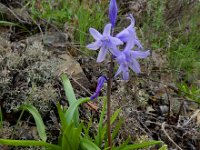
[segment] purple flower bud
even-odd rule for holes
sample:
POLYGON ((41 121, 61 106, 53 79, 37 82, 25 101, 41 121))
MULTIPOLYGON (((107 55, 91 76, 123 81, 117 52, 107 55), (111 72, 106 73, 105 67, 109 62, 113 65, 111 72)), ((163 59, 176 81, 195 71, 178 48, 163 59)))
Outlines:
POLYGON ((112 28, 116 27, 115 26, 117 16, 118 10, 116 0, 112 0, 110 1, 109 10, 109 15, 110 23, 112 24, 112 28))
POLYGON ((97 85, 96 89, 94 93, 90 98, 90 100, 92 100, 98 97, 100 92, 103 87, 105 81, 107 81, 107 78, 104 76, 100 76, 98 79, 97 85))

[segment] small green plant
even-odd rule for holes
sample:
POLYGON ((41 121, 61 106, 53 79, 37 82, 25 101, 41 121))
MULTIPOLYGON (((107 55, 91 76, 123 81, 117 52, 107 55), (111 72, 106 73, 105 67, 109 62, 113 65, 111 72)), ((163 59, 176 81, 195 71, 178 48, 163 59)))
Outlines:
POLYGON ((142 26, 141 27, 141 31, 144 33, 141 35, 145 35, 145 39, 142 40, 144 41, 148 40, 147 47, 151 47, 153 50, 160 49, 165 46, 168 41, 170 34, 168 27, 167 25, 166 27, 165 17, 166 7, 167 1, 165 0, 161 1, 157 0, 151 0, 147 1, 147 7, 143 14, 141 21, 142 26))
POLYGON ((198 5, 194 7, 193 14, 192 16, 185 16, 181 21, 178 29, 179 33, 176 37, 175 36, 172 44, 171 42, 171 46, 169 50, 169 55, 171 67, 179 71, 184 71, 186 74, 186 78, 189 74, 193 74, 195 70, 196 75, 200 73, 199 69, 200 67, 199 63, 200 58, 200 54, 199 50, 200 46, 199 39, 200 41, 200 35, 196 33, 199 29, 199 27, 197 25, 200 20, 199 18, 198 11, 199 3, 198 5))
POLYGON ((98 4, 100 5, 94 4, 91 9, 86 8, 84 5, 80 5, 80 6, 76 15, 78 20, 78 30, 76 32, 77 38, 80 38, 76 40, 79 41, 81 46, 84 46, 88 40, 86 35, 87 35, 86 33, 88 30, 90 26, 94 26, 94 27, 99 29, 102 28, 102 24, 106 21, 105 20, 104 16, 105 12, 102 12, 102 8, 103 4, 98 4))
POLYGON ((200 89, 197 87, 193 85, 190 87, 186 84, 184 83, 180 83, 182 84, 178 85, 179 89, 180 90, 182 95, 186 97, 188 99, 192 101, 196 101, 196 102, 200 103, 200 89))
POLYGON ((88 40, 86 34, 90 26, 93 26, 97 28, 101 28, 103 23, 105 22, 105 18, 104 16, 105 12, 104 8, 105 2, 88 4, 86 2, 82 2, 78 0, 68 1, 64 0, 48 1, 50 0, 46 1, 43 0, 39 2, 35 0, 30 1, 32 2, 28 2, 27 7, 28 5, 31 9, 31 14, 33 19, 37 21, 38 18, 43 19, 50 23, 52 23, 60 27, 64 27, 63 26, 67 21, 68 27, 68 28, 74 32, 73 34, 75 35, 74 40, 78 42, 82 47, 85 45, 88 40))
MULTIPOLYGON (((59 103, 57 104, 57 108, 61 124, 61 132, 58 138, 58 144, 53 144, 46 142, 47 136, 45 130, 45 126, 41 117, 39 113, 35 107, 31 105, 23 105, 19 108, 22 109, 22 115, 24 111, 29 111, 32 115, 36 123, 37 128, 41 141, 31 140, 18 140, 4 139, 0 139, 0 144, 6 145, 17 146, 38 146, 45 147, 50 150, 95 150, 108 149, 108 142, 106 138, 107 136, 107 126, 103 122, 105 116, 106 106, 106 99, 104 102, 103 110, 102 110, 98 127, 97 132, 94 137, 89 134, 89 131, 92 125, 91 120, 86 126, 80 121, 79 117, 78 108, 80 104, 87 102, 91 99, 87 98, 82 98, 77 100, 70 82, 66 75, 63 74, 61 77, 63 82, 63 84, 67 99, 70 105, 68 109, 63 109, 59 103)), ((112 150, 132 150, 141 148, 145 148, 156 144, 160 144, 160 141, 151 141, 135 144, 129 144, 130 138, 128 138, 124 143, 118 146, 113 146, 112 150)), ((120 118, 118 122, 117 122, 112 134, 112 141, 116 137, 118 133, 123 122, 120 118)), ((111 117, 111 125, 115 122, 121 110, 119 108, 111 117)))

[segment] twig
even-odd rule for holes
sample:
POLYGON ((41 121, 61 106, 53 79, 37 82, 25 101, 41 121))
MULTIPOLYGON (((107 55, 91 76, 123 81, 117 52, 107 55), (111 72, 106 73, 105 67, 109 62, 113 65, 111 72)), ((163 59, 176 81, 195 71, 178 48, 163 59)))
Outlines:
POLYGON ((147 127, 139 118, 138 112, 137 114, 137 118, 136 118, 139 122, 141 125, 142 126, 144 126, 142 127, 146 129, 139 128, 143 131, 143 132, 147 134, 152 138, 150 139, 153 139, 152 134, 152 133, 147 127), (147 130, 149 132, 144 131, 147 130), (149 133, 150 134, 148 134, 148 133, 149 133))
MULTIPOLYGON (((90 95, 92 95, 90 91, 88 90, 83 86, 75 79, 70 75, 70 78, 81 88, 87 93, 90 95)), ((98 108, 94 106, 91 102, 87 102, 87 104, 88 106, 96 111, 98 110, 98 108)))
POLYGON ((10 13, 12 13, 15 18, 16 16, 16 19, 22 23, 27 23, 28 25, 28 22, 20 19, 18 15, 14 13, 16 12, 12 11, 8 6, 7 9, 8 9, 10 13))
POLYGON ((87 94, 92 95, 90 91, 89 91, 82 85, 75 79, 70 75, 68 74, 73 81, 81 88, 87 93, 87 94))
POLYGON ((171 101, 169 97, 169 95, 166 87, 165 90, 165 91, 167 95, 168 104, 169 106, 167 118, 167 122, 170 124, 171 110, 171 101))
POLYGON ((178 122, 180 114, 182 110, 184 105, 184 101, 182 101, 178 112, 176 116, 176 122, 178 122))
POLYGON ((198 109, 194 112, 193 116, 192 114, 191 116, 187 122, 185 122, 182 126, 184 127, 188 125, 192 120, 192 119, 196 118, 198 114, 200 111, 200 109, 198 109))
POLYGON ((167 137, 179 150, 184 150, 182 148, 178 146, 168 134, 165 129, 165 122, 163 122, 161 126, 162 129, 164 133, 167 137))

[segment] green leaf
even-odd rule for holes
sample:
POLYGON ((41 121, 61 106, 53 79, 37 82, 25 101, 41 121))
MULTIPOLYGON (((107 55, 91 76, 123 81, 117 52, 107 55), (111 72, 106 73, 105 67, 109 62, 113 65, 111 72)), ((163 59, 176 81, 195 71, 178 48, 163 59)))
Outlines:
POLYGON ((64 88, 65 94, 68 99, 70 105, 71 105, 75 102, 77 101, 75 96, 74 91, 71 84, 69 79, 66 74, 62 74, 61 77, 64 88))
POLYGON ((161 150, 168 150, 166 143, 165 145, 164 145, 160 148, 158 149, 161 150))
POLYGON ((104 102, 102 111, 101 112, 100 120, 98 126, 98 131, 96 136, 95 137, 95 144, 96 144, 100 147, 102 144, 102 142, 104 138, 103 134, 102 136, 103 121, 105 115, 106 107, 106 102, 107 102, 106 98, 104 98, 104 102))
POLYGON ((118 147, 113 149, 114 150, 122 150, 127 146, 131 139, 130 136, 118 147))
POLYGON ((29 111, 31 113, 35 121, 38 132, 39 135, 42 140, 43 141, 45 142, 47 138, 45 130, 45 126, 43 122, 42 118, 38 111, 34 106, 30 105, 23 105, 19 108, 27 111, 29 111))
POLYGON ((113 124, 113 123, 117 118, 118 117, 120 112, 121 112, 121 109, 117 109, 111 117, 111 124, 113 124))
POLYGON ((7 26, 20 26, 16 23, 6 21, 0 21, 0 25, 7 26))
POLYGON ((67 120, 67 125, 71 124, 72 120, 73 122, 73 117, 76 112, 77 109, 80 104, 87 102, 91 99, 88 98, 85 98, 81 99, 72 104, 68 109, 65 114, 66 122, 67 120))
POLYGON ((0 144, 14 146, 40 146, 47 147, 51 148, 55 150, 61 150, 61 147, 60 147, 56 145, 47 143, 42 141, 28 140, 14 140, 4 139, 0 139, 0 144))
POLYGON ((154 145, 159 144, 162 142, 160 141, 147 141, 149 142, 135 143, 137 144, 128 145, 124 148, 121 150, 133 150, 137 149, 146 148, 154 145))
POLYGON ((62 143, 62 150, 69 150, 73 149, 74 150, 78 150, 80 143, 81 132, 83 127, 83 123, 79 124, 78 128, 76 127, 75 126, 73 122, 72 121, 70 125, 68 125, 63 134, 62 143))
POLYGON ((83 138, 81 140, 81 150, 101 150, 98 146, 91 141, 87 139, 83 138))
POLYGON ((112 140, 116 138, 123 123, 123 119, 121 118, 120 118, 115 127, 112 134, 112 140))
MULTIPOLYGON (((119 114, 121 111, 121 109, 117 109, 111 117, 111 126, 117 118, 119 114)), ((104 139, 107 132, 107 124, 105 124, 101 131, 102 132, 101 136, 103 136, 100 138, 104 139)), ((108 145, 108 141, 105 145, 106 148, 108 145)))
POLYGON ((82 127, 84 128, 83 129, 84 137, 90 140, 92 140, 92 137, 89 133, 90 129, 92 126, 93 121, 92 123, 92 116, 87 124, 87 127, 86 125, 82 127))
POLYGON ((57 107, 57 108, 60 120, 62 129, 62 131, 66 128, 67 124, 66 123, 66 118, 65 120, 63 109, 62 111, 61 106, 58 102, 57 107))
POLYGON ((30 33, 30 31, 26 28, 24 26, 20 25, 17 23, 15 23, 7 21, 0 21, 0 26, 16 26, 25 30, 25 31, 30 33))
MULTIPOLYGON (((75 96, 74 91, 69 79, 66 74, 62 74, 61 77, 65 93, 66 96, 70 106, 72 105, 77 101, 75 96)), ((77 127, 79 123, 79 116, 78 109, 76 109, 73 117, 74 122, 77 127)))

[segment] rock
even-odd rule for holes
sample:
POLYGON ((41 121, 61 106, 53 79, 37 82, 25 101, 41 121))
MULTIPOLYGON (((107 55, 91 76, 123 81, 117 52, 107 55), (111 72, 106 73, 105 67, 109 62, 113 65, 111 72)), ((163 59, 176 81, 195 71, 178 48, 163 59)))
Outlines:
POLYGON ((80 83, 79 87, 80 89, 80 85, 86 88, 89 88, 90 87, 90 83, 87 78, 82 69, 79 63, 72 57, 67 54, 62 54, 64 55, 59 56, 63 61, 61 65, 60 66, 57 71, 57 75, 58 75, 64 72, 65 73, 70 76, 73 80, 74 81, 78 83, 79 85, 80 83))
POLYGON ((69 44, 69 35, 65 33, 53 32, 52 33, 50 32, 46 34, 45 34, 43 38, 43 42, 44 46, 49 46, 58 48, 59 47, 61 48, 66 47, 67 43, 69 44))
POLYGON ((168 113, 169 109, 169 107, 165 105, 160 105, 162 106, 159 106, 161 113, 164 114, 168 113))

